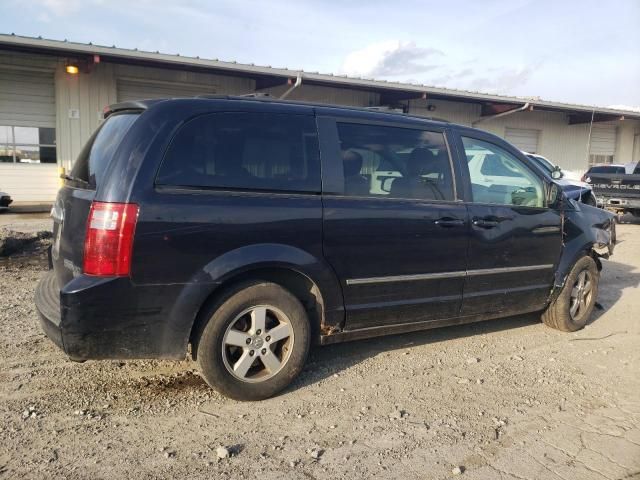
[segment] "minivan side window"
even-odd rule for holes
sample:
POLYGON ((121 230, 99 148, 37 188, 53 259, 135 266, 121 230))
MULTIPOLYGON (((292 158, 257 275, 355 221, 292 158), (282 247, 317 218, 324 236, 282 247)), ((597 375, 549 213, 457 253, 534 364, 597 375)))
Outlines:
POLYGON ((462 138, 469 169, 472 191, 473 201, 479 203, 499 204, 506 205, 540 207, 544 207, 544 185, 541 179, 532 172, 520 159, 493 143, 466 137, 462 138))
POLYGON ((392 198, 453 201, 455 198, 452 168, 447 147, 443 133, 417 129, 350 123, 337 123, 344 174, 344 194, 348 196, 383 196, 392 198))
POLYGON ((314 117, 301 115, 262 113, 214 113, 197 117, 189 121, 177 132, 168 148, 156 179, 156 184, 176 186, 299 192, 321 192, 319 149, 314 117))

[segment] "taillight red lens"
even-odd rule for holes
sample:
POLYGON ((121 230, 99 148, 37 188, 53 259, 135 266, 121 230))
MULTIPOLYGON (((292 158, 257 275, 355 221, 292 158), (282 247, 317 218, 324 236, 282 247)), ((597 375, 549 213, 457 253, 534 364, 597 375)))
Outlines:
POLYGON ((93 202, 90 209, 85 240, 84 251, 83 270, 85 274, 100 276, 124 276, 129 275, 130 271, 133 242, 139 207, 135 204, 93 202))

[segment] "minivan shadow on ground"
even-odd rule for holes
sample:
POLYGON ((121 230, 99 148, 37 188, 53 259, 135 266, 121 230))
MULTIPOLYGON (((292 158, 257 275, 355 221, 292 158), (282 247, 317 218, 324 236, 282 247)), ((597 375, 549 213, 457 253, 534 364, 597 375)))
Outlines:
MULTIPOLYGON (((302 374, 286 392, 310 385, 356 365, 365 360, 381 353, 424 345, 449 341, 459 338, 476 336, 523 328, 541 323, 540 313, 529 314, 468 324, 437 328, 415 332, 388 336, 313 348, 306 366, 302 374)), ((599 289, 598 304, 603 308, 595 308, 588 325, 595 323, 621 298, 624 288, 637 288, 640 284, 640 273, 635 271, 634 267, 618 262, 605 260, 599 289)), ((564 334, 553 331, 559 335, 564 334)))

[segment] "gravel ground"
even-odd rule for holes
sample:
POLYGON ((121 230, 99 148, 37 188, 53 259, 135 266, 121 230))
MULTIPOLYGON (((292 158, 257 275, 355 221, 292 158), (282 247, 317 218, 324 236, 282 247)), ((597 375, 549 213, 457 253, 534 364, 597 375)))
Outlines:
MULTIPOLYGON (((0 478, 210 478, 315 479, 360 478, 443 479, 456 476, 472 479, 609 479, 640 478, 640 318, 640 225, 619 224, 619 244, 611 261, 605 261, 599 297, 602 306, 586 329, 570 335, 545 328, 534 315, 319 348, 314 350, 300 378, 281 396, 258 403, 241 403, 226 399, 204 385, 193 362, 148 361, 71 363, 40 331, 32 299, 35 285, 46 269, 44 254, 35 252, 0 259, 0 478)), ((45 217, 17 220, 2 216, 0 225, 34 232, 48 224, 45 217)))

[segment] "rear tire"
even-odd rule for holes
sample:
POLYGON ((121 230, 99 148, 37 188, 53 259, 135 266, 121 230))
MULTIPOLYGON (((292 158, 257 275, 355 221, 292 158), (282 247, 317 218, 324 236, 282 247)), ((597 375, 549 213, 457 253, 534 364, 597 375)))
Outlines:
POLYGON ((560 293, 543 314, 542 319, 547 326, 566 332, 577 331, 585 326, 592 313, 596 300, 598 291, 599 273, 596 263, 590 256, 584 256, 576 262, 570 272, 560 293))
POLYGON ((306 312, 300 301, 287 290, 277 284, 259 281, 241 284, 229 292, 206 312, 208 319, 197 341, 197 357, 202 376, 208 384, 230 398, 246 401, 261 400, 271 397, 287 387, 303 368, 310 348, 310 326, 306 312))

